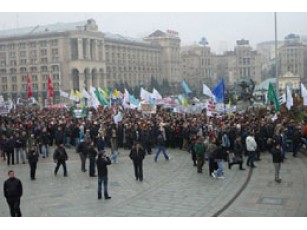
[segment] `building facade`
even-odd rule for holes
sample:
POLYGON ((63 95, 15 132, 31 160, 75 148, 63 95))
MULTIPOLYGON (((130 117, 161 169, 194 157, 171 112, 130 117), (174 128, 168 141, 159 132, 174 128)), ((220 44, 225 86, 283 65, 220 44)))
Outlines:
POLYGON ((26 98, 27 92, 26 76, 28 72, 31 79, 33 95, 39 102, 43 103, 47 96, 47 84, 48 74, 52 77, 54 89, 54 102, 60 102, 59 93, 60 89, 68 92, 72 89, 80 91, 84 88, 89 90, 90 86, 99 87, 105 86, 113 88, 120 83, 136 86, 141 84, 148 85, 152 77, 161 82, 164 78, 171 82, 181 80, 180 64, 180 40, 177 34, 171 31, 164 32, 157 31, 142 39, 135 39, 113 34, 100 32, 93 18, 89 20, 75 23, 63 23, 4 31, 0 31, 0 89, 3 96, 15 100, 19 97, 26 98))

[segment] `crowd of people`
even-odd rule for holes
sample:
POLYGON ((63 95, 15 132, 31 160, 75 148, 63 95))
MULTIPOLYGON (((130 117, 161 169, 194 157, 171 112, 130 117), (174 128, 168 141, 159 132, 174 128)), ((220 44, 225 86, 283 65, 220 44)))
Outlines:
POLYGON ((152 154, 152 149, 157 147, 154 159, 155 163, 161 151, 167 161, 171 159, 166 149, 175 148, 191 153, 192 164, 197 168, 197 173, 202 173, 205 161, 209 162, 209 175, 214 178, 224 178, 224 163, 228 164, 230 170, 234 164, 238 164, 240 170, 245 170, 244 156, 247 156, 246 166, 256 168, 255 161, 260 161, 261 153, 267 151, 273 154, 273 160, 276 170, 275 181, 280 183, 281 179, 279 177, 280 163, 287 159, 286 152, 292 152, 293 157, 297 157, 299 147, 307 144, 307 125, 303 122, 298 122, 282 116, 275 117, 271 112, 260 115, 254 109, 240 113, 233 113, 220 116, 207 117, 205 111, 199 114, 187 114, 175 113, 168 109, 158 109, 157 113, 148 115, 136 110, 123 110, 123 119, 116 124, 113 119, 113 110, 108 108, 99 110, 90 110, 92 116, 81 118, 74 118, 69 110, 61 109, 27 109, 16 109, 6 116, 0 116, 0 147, 1 157, 10 165, 29 162, 30 166, 30 177, 34 180, 37 161, 39 156, 46 158, 52 155, 57 164, 54 173, 56 175, 61 164, 64 169, 64 176, 68 175, 65 162, 68 158, 65 148, 74 148, 81 160, 81 171, 86 172, 86 160, 89 159, 89 177, 96 177, 97 158, 104 169, 98 169, 99 187, 98 198, 101 198, 101 183, 105 185, 105 198, 108 199, 106 165, 118 162, 119 148, 130 149, 130 157, 133 162, 136 180, 143 181, 143 173, 142 162, 146 155, 152 154), (109 147, 111 151, 110 159, 106 156, 105 147, 109 147), (55 150, 52 154, 49 148, 55 144, 55 150))

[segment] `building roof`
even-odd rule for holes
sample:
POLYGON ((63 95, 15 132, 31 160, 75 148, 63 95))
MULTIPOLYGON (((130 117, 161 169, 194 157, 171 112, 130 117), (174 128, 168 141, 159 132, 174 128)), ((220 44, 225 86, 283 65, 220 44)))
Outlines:
POLYGON ((275 86, 277 82, 276 79, 277 78, 271 78, 267 79, 260 83, 255 86, 254 91, 261 91, 262 89, 267 90, 268 90, 269 84, 270 83, 271 83, 275 86))
POLYGON ((121 34, 114 34, 107 32, 105 33, 104 34, 104 38, 108 40, 113 40, 125 43, 134 44, 139 44, 149 46, 156 48, 158 47, 154 45, 151 42, 147 41, 144 40, 140 38, 136 38, 125 36, 119 35, 121 34))
POLYGON ((84 28, 87 23, 87 21, 79 21, 81 22, 67 23, 59 23, 47 25, 39 25, 30 27, 20 28, 8 30, 4 30, 0 31, 0 38, 5 38, 18 37, 30 35, 38 35, 52 33, 56 33, 72 31, 84 30, 84 28))

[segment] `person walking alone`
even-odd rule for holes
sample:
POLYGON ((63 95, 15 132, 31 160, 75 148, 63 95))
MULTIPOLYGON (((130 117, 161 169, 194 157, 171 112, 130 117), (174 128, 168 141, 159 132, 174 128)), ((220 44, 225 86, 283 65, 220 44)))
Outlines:
POLYGON ((160 153, 161 152, 162 152, 166 160, 170 160, 170 158, 168 154, 166 153, 165 149, 164 145, 165 147, 165 143, 164 138, 162 134, 162 131, 161 131, 157 139, 157 151, 155 156, 154 161, 157 162, 158 157, 160 153))
POLYGON ((104 186, 104 197, 106 200, 112 198, 109 196, 108 189, 108 172, 107 165, 111 165, 111 161, 109 157, 105 155, 105 151, 100 151, 98 155, 98 158, 96 162, 97 166, 98 176, 98 199, 101 199, 102 197, 102 182, 104 186))
POLYGON ((23 193, 23 187, 21 181, 17 178, 16 178, 13 170, 9 170, 8 173, 9 178, 4 182, 3 192, 8 204, 10 209, 11 217, 21 217, 22 215, 20 208, 20 199, 23 193))
POLYGON ((272 151, 273 162, 275 169, 275 180, 277 183, 281 183, 280 173, 281 163, 283 159, 283 157, 281 147, 281 142, 279 141, 278 140, 275 144, 275 146, 272 151))
POLYGON ((64 177, 67 177, 67 172, 66 161, 68 160, 68 156, 63 143, 60 143, 58 147, 56 149, 53 155, 54 162, 55 161, 57 164, 54 173, 56 176, 60 166, 61 164, 63 167, 64 173, 64 177))
POLYGON ((29 151, 28 152, 27 157, 30 167, 30 174, 31 180, 35 180, 36 179, 35 177, 37 165, 38 160, 39 156, 38 152, 35 150, 35 146, 31 146, 29 151))
POLYGON ((143 180, 143 161, 145 157, 145 152, 143 148, 142 148, 140 143, 138 141, 135 146, 135 147, 132 148, 129 156, 130 158, 133 162, 135 174, 136 180, 144 181, 143 180))

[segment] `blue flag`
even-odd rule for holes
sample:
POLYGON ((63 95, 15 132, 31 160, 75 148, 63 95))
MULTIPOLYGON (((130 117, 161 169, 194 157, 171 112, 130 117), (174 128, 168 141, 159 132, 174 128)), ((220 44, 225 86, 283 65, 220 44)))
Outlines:
POLYGON ((224 102, 225 94, 225 87, 223 79, 212 89, 212 93, 215 95, 216 99, 217 104, 218 103, 222 103, 224 102))
POLYGON ((188 94, 193 92, 191 90, 185 81, 183 80, 181 84, 182 88, 184 89, 185 93, 186 93, 188 94))

